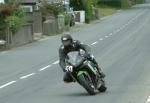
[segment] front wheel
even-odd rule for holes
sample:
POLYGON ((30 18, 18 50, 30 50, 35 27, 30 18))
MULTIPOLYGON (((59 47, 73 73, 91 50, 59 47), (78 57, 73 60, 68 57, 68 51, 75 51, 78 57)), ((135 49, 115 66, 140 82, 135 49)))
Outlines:
POLYGON ((108 89, 107 88, 105 84, 105 82, 106 81, 102 80, 102 85, 98 88, 99 92, 104 92, 108 89))
POLYGON ((78 76, 78 79, 80 83, 87 91, 90 95, 95 95, 96 94, 94 85, 92 84, 94 83, 91 83, 90 79, 87 75, 86 77, 86 73, 85 75, 83 74, 82 74, 78 76))

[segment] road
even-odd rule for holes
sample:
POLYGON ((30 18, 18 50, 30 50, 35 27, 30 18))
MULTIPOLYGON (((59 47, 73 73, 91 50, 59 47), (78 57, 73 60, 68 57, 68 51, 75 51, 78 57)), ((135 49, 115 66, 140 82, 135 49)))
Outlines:
POLYGON ((121 11, 111 16, 109 16, 93 23, 80 28, 72 32, 72 36, 76 39, 83 41, 85 43, 90 45, 97 60, 103 69, 107 76, 106 78, 108 89, 106 93, 99 93, 94 96, 89 96, 83 88, 77 84, 72 83, 70 84, 66 84, 62 82, 63 73, 61 69, 58 64, 58 50, 60 43, 60 35, 51 37, 43 40, 7 51, 0 53, 0 103, 70 103, 68 102, 75 103, 136 103, 149 103, 150 87, 150 4, 141 4, 143 5, 138 5, 129 10, 121 11))

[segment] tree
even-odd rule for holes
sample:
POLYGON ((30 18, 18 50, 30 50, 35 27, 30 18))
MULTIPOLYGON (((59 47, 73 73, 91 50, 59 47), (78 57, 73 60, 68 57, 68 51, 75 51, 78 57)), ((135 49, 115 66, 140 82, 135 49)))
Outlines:
POLYGON ((85 13, 86 23, 89 23, 91 21, 92 17, 92 6, 95 5, 96 1, 94 0, 71 0, 70 3, 71 1, 71 5, 74 9, 75 10, 85 10, 85 13))
POLYGON ((9 0, 5 2, 8 2, 4 4, 0 4, 0 37, 3 37, 5 34, 5 32, 4 32, 7 27, 9 27, 13 34, 17 32, 25 22, 25 14, 24 10, 19 7, 19 2, 17 2, 17 0, 13 2, 13 0, 9 0))

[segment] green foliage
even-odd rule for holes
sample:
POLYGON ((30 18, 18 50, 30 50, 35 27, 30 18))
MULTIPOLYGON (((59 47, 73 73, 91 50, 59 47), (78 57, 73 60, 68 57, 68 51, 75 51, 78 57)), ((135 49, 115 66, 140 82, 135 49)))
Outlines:
POLYGON ((4 0, 6 2, 4 3, 8 3, 12 1, 10 0, 4 0))
POLYGON ((13 6, 9 4, 0 4, 0 15, 2 15, 4 17, 12 15, 15 8, 13 8, 13 6))
POLYGON ((130 7, 129 2, 128 0, 122 0, 121 3, 121 7, 125 9, 130 7))
POLYGON ((70 23, 70 16, 66 13, 64 13, 65 19, 65 25, 69 25, 70 23))
POLYGON ((13 16, 14 15, 22 19, 25 19, 25 10, 22 8, 18 8, 13 12, 13 16))
POLYGON ((64 6, 60 3, 54 3, 50 4, 46 2, 42 2, 42 4, 40 8, 41 12, 42 10, 43 15, 54 15, 56 17, 61 13, 65 12, 64 11, 64 6))
POLYGON ((9 0, 7 4, 1 4, 0 7, 0 36, 1 36, 5 33, 4 31, 7 27, 11 27, 10 28, 13 33, 16 33, 21 27, 24 22, 25 24, 25 14, 24 10, 19 7, 18 2, 14 1, 16 2, 9 2, 13 0, 9 0))
POLYGON ((83 1, 85 2, 85 8, 84 6, 85 10, 85 14, 86 16, 85 17, 86 23, 90 23, 90 22, 92 18, 92 12, 93 8, 92 10, 93 3, 92 0, 83 1))
POLYGON ((84 0, 70 0, 70 4, 72 8, 73 6, 74 10, 78 10, 76 11, 80 10, 84 10, 84 5, 82 1, 84 0))
POLYGON ((10 31, 11 30, 13 34, 15 33, 21 28, 22 22, 21 22, 19 17, 17 16, 8 16, 5 20, 6 24, 7 22, 8 27, 10 27, 10 31))
POLYGON ((106 5, 111 7, 120 8, 121 6, 121 1, 126 1, 124 0, 108 0, 110 1, 104 0, 98 0, 97 3, 98 5, 102 6, 106 6, 106 5))
POLYGON ((144 3, 146 1, 144 0, 135 0, 137 4, 138 3, 144 3))
POLYGON ((122 8, 128 8, 132 6, 133 4, 140 3, 144 3, 145 0, 97 0, 99 5, 106 5, 119 8, 121 7, 122 8))
POLYGON ((85 13, 86 23, 89 23, 91 21, 92 17, 92 6, 94 6, 96 2, 95 0, 71 0, 71 6, 74 7, 74 10, 85 10, 85 13))

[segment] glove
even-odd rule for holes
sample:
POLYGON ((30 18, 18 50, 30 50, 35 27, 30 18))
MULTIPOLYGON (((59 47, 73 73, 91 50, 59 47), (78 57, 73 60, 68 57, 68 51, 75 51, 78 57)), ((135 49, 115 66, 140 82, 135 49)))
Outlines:
POLYGON ((84 57, 88 58, 92 58, 91 57, 89 53, 85 53, 84 57))

